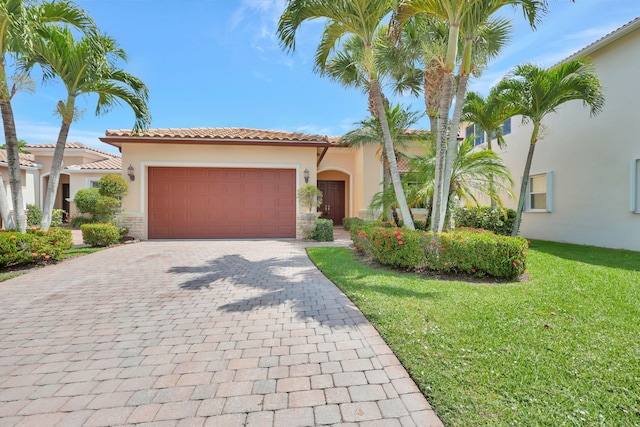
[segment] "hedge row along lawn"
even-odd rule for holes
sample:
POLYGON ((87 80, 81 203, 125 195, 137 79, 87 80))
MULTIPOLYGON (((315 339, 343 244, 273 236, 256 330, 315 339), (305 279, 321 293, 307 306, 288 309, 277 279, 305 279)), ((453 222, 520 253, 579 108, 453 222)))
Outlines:
POLYGON ((348 295, 374 325, 402 362, 443 421, 448 426, 640 426, 640 253, 538 241, 533 241, 528 257, 529 281, 493 284, 430 280, 422 276, 369 267, 350 249, 330 247, 309 248, 308 253, 315 264, 348 295))

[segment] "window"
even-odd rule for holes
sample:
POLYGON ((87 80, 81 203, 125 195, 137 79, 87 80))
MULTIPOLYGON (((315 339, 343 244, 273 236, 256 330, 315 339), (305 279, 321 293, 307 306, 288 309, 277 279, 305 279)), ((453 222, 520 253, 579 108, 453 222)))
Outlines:
POLYGON ((466 133, 465 135, 467 138, 472 137, 475 133, 476 137, 473 144, 474 147, 480 145, 484 143, 485 136, 485 132, 480 129, 478 125, 474 124, 472 124, 466 128, 466 133))
POLYGON ((505 136, 511 133, 511 118, 508 118, 503 124, 502 134, 505 136))
POLYGON ((97 180, 93 180, 89 179, 88 181, 87 179, 87 187, 90 188, 99 188, 99 181, 97 180))
POLYGON ((552 188, 552 172, 541 174, 533 175, 529 176, 527 204, 527 210, 530 211, 551 212, 552 210, 551 196, 552 188))
POLYGON ((630 211, 634 213, 640 213, 640 158, 632 160, 631 164, 630 183, 630 211))

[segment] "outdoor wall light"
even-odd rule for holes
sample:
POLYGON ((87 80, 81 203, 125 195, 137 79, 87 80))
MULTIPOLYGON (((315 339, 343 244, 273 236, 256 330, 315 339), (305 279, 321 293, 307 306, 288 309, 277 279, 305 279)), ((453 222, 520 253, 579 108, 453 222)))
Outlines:
POLYGON ((308 184, 310 176, 310 172, 309 172, 308 168, 305 168, 304 172, 303 170, 303 175, 305 182, 306 183, 308 184))
POLYGON ((130 181, 134 181, 135 180, 134 169, 131 163, 127 170, 130 181))

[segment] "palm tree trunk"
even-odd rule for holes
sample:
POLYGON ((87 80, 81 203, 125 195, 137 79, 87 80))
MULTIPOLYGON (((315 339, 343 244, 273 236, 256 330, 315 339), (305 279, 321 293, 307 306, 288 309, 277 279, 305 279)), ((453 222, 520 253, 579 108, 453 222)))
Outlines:
POLYGON ((4 181, 0 173, 0 214, 2 217, 2 225, 5 230, 14 229, 15 225, 12 217, 5 186, 4 181))
POLYGON ((2 117, 7 153, 9 172, 9 179, 12 196, 15 222, 16 228, 19 232, 26 232, 26 227, 25 216, 21 177, 18 143, 13 112, 10 99, 0 99, 0 109, 2 117))
MULTIPOLYGON (((495 198, 494 176, 495 175, 491 174, 488 176, 489 182, 489 188, 490 196, 491 200, 490 201, 492 209, 496 209, 497 205, 495 198)), ((491 137, 490 133, 485 131, 485 135, 487 142, 487 150, 492 150, 491 137)))
MULTIPOLYGON (((49 229, 51 223, 52 213, 57 194, 65 147, 72 120, 72 116, 68 116, 63 118, 56 145, 51 166, 48 185, 42 210, 43 212, 41 227, 45 231, 49 229)), ((69 96, 64 111, 74 111, 74 97, 69 96)))
POLYGON ((431 230, 435 232, 441 232, 442 230, 440 217, 443 213, 442 207, 443 193, 445 192, 444 181, 444 175, 446 154, 447 142, 448 120, 453 94, 453 73, 447 69, 443 69, 444 76, 442 82, 443 82, 439 108, 438 111, 438 120, 436 141, 435 175, 434 180, 434 191, 431 224, 431 230))
POLYGON ((540 126, 540 122, 534 122, 534 126, 524 170, 523 174, 515 220, 513 225, 512 236, 518 236, 524 209, 529 181, 530 170, 536 144, 538 137, 540 126))
MULTIPOLYGON (((387 194, 386 193, 392 185, 391 175, 390 173, 388 160, 386 155, 386 151, 383 146, 382 154, 383 158, 383 193, 387 194)), ((387 204, 386 198, 383 198, 383 221, 387 221, 390 218, 394 216, 392 210, 395 210, 388 202, 387 204)))
POLYGON ((370 88, 373 98, 379 122, 381 127, 387 159, 389 163, 389 169, 399 208, 404 221, 405 228, 415 229, 406 200, 400 177, 394 148, 385 111, 381 85, 375 77, 370 77, 370 88))

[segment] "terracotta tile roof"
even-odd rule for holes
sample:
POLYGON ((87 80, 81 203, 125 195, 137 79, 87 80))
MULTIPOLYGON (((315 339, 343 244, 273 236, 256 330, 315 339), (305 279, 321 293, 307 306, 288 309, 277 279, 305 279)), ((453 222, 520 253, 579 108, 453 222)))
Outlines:
POLYGON ((122 170, 122 159, 119 157, 113 157, 111 158, 92 162, 83 164, 66 166, 65 169, 72 170, 122 170))
POLYGON ((157 129, 149 129, 143 132, 133 136, 131 130, 106 130, 106 137, 137 137, 179 139, 201 139, 234 140, 269 141, 280 142, 329 142, 326 136, 283 131, 278 131, 242 128, 161 128, 157 129))
MULTIPOLYGON (((91 146, 76 142, 66 142, 65 146, 65 150, 70 149, 80 149, 98 153, 98 154, 110 157, 117 157, 117 155, 91 146)), ((56 145, 55 143, 46 143, 42 144, 26 144, 24 149, 55 149, 56 145)))
MULTIPOLYGON (((30 167, 37 167, 37 164, 35 162, 35 158, 33 154, 19 154, 20 164, 21 166, 30 167)), ((6 150, 0 148, 0 163, 8 163, 8 159, 6 150)))

